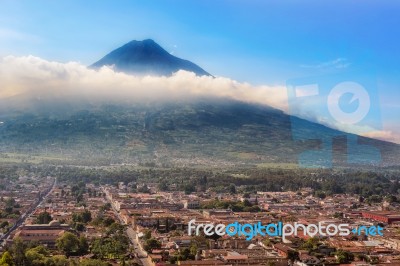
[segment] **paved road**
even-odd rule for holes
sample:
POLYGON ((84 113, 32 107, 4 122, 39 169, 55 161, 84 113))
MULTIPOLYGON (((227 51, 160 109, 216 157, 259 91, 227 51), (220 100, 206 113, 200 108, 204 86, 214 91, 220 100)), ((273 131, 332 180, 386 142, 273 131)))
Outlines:
MULTIPOLYGON (((140 243, 137 241, 136 234, 132 227, 128 226, 127 225, 126 233, 130 240, 131 244, 134 249, 134 251, 135 255, 139 258, 143 266, 154 266, 147 254, 143 249, 140 243)), ((113 210, 118 219, 121 224, 125 224, 125 223, 121 217, 119 212, 115 209, 112 203, 110 198, 106 197, 107 201, 111 204, 113 210)), ((104 187, 103 189, 102 187, 103 193, 105 193, 104 187)))
POLYGON ((46 198, 52 191, 56 185, 57 181, 56 177, 51 187, 46 193, 46 194, 41 196, 40 200, 35 203, 28 212, 23 214, 16 222, 14 225, 7 233, 0 237, 0 241, 2 241, 0 245, 3 246, 5 245, 5 241, 14 230, 15 230, 24 223, 26 219, 30 216, 41 203, 43 203, 46 198))
POLYGON ((127 234, 131 241, 136 254, 144 266, 153 266, 153 264, 151 261, 150 257, 147 256, 147 254, 142 248, 139 242, 137 241, 136 236, 136 232, 130 227, 128 227, 127 232, 127 234))

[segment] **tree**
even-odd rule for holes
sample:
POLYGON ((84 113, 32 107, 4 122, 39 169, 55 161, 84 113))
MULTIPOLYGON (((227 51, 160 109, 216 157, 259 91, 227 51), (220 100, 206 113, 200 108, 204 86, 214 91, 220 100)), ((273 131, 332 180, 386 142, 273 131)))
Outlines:
POLYGON ((326 193, 322 191, 316 191, 315 194, 315 196, 321 199, 325 199, 326 197, 326 193))
POLYGON ((89 223, 92 219, 91 212, 87 210, 85 210, 81 215, 82 218, 82 222, 86 224, 87 223, 89 223))
POLYGON ((146 241, 147 240, 151 238, 151 230, 146 230, 143 237, 146 241))
POLYGON ((185 249, 181 250, 181 254, 184 260, 185 260, 189 257, 190 253, 190 249, 188 248, 183 248, 185 249))
POLYGON ((288 253, 287 257, 291 262, 295 262, 294 261, 299 259, 299 253, 297 251, 293 250, 289 250, 288 253))
POLYGON ((44 211, 45 212, 40 213, 36 219, 35 223, 38 224, 48 224, 51 220, 52 222, 52 218, 51 216, 48 212, 44 211))
POLYGON ((25 253, 28 263, 28 265, 44 265, 45 263, 46 258, 49 254, 49 251, 43 246, 38 246, 27 250, 25 253))
POLYGON ((111 209, 111 204, 109 203, 108 203, 104 204, 104 205, 100 207, 100 211, 102 212, 107 211, 111 209))
POLYGON ((143 186, 139 188, 138 187, 138 192, 143 193, 150 193, 150 188, 146 185, 143 186))
POLYGON ((0 223, 0 228, 4 228, 8 226, 9 226, 9 222, 7 221, 2 221, 4 222, 0 223))
POLYGON ((192 184, 187 184, 186 186, 185 184, 184 190, 185 194, 188 194, 186 195, 190 194, 195 191, 195 186, 192 184))
POLYGON ((208 180, 206 174, 205 176, 204 174, 203 179, 202 181, 204 185, 207 185, 208 180))
POLYGON ((334 212, 336 213, 332 216, 335 218, 342 218, 343 216, 343 212, 334 212))
POLYGON ((246 207, 251 207, 252 206, 251 202, 247 199, 246 198, 243 202, 243 205, 246 207))
POLYGON ((56 255, 52 256, 49 262, 51 262, 46 264, 46 265, 61 266, 67 266, 72 264, 68 261, 68 259, 63 255, 56 255))
POLYGON ((83 255, 87 254, 89 249, 89 245, 85 237, 84 236, 80 236, 79 239, 79 249, 78 251, 79 255, 83 255))
POLYGON ((305 241, 301 247, 302 248, 307 250, 310 251, 314 250, 318 248, 319 240, 319 239, 315 237, 312 237, 308 239, 307 238, 306 243, 305 241))
POLYGON ((101 259, 108 255, 108 253, 107 249, 109 245, 106 245, 106 239, 95 239, 92 243, 91 248, 91 252, 96 255, 96 257, 101 259))
POLYGON ((79 203, 83 202, 84 198, 83 199, 83 194, 79 193, 76 197, 76 202, 79 203))
POLYGON ((167 216, 165 223, 165 225, 167 232, 168 232, 170 228, 169 220, 167 216))
POLYGON ((398 202, 398 200, 396 196, 392 195, 388 195, 387 197, 386 195, 386 200, 390 203, 394 203, 398 202))
POLYGON ((398 179, 397 181, 393 181, 395 182, 389 187, 389 193, 394 194, 395 194, 399 193, 400 189, 400 182, 398 179))
POLYGON ((127 250, 129 247, 129 240, 125 235, 121 234, 116 234, 116 235, 104 237, 104 238, 93 240, 91 248, 91 252, 101 259, 106 257, 109 258, 119 258, 123 255, 126 254, 127 250))
POLYGON ((8 207, 4 207, 6 208, 4 209, 6 213, 11 214, 13 210, 13 207, 7 206, 8 207))
POLYGON ((58 249, 66 254, 66 256, 70 256, 70 255, 78 252, 79 250, 79 244, 80 244, 79 240, 77 236, 69 232, 65 232, 63 235, 56 240, 56 245, 58 249))
POLYGON ((171 264, 175 264, 177 260, 178 259, 174 256, 170 256, 168 260, 169 263, 171 264))
POLYGON ((4 252, 0 260, 0 265, 3 266, 11 266, 15 263, 13 263, 13 259, 10 253, 11 252, 5 251, 7 252, 4 252))
POLYGON ((76 223, 78 222, 82 222, 82 218, 80 214, 78 213, 73 213, 72 216, 72 221, 76 223))
POLYGON ((106 235, 119 235, 123 234, 125 228, 124 227, 124 226, 118 223, 114 223, 110 226, 109 226, 106 232, 106 235))
POLYGON ((345 251, 341 250, 338 250, 336 253, 337 262, 342 264, 346 264, 354 260, 354 255, 350 252, 345 251))
POLYGON ((229 193, 234 194, 236 194, 237 190, 236 192, 236 188, 235 184, 230 184, 229 187, 229 193))
POLYGON ((358 254, 357 257, 359 260, 369 262, 369 259, 367 255, 363 254, 358 254))
POLYGON ((11 251, 13 255, 14 261, 16 265, 25 265, 26 262, 25 251, 27 247, 25 243, 21 240, 22 239, 18 237, 13 239, 13 243, 11 249, 11 251))
POLYGON ((81 223, 87 224, 88 223, 92 220, 91 212, 87 210, 83 211, 85 212, 79 213, 74 213, 72 217, 73 221, 76 223, 80 222, 81 223))
POLYGON ((13 198, 8 198, 5 202, 7 207, 14 207, 15 203, 15 199, 13 198))
POLYGON ((191 242, 192 247, 193 245, 197 247, 198 248, 206 247, 208 242, 208 239, 203 235, 198 235, 200 236, 196 236, 192 237, 191 242))
POLYGON ((168 191, 168 186, 165 180, 161 180, 163 181, 160 181, 158 185, 158 189, 161 191, 168 191))
POLYGON ((197 254, 198 250, 197 246, 195 245, 191 245, 190 248, 190 254, 191 254, 195 256, 197 254))
POLYGON ((82 223, 79 222, 74 224, 74 229, 80 232, 83 232, 85 228, 85 225, 82 223))
POLYGON ((269 238, 265 238, 262 242, 264 245, 265 246, 269 246, 271 244, 271 240, 269 238))
POLYGON ((115 223, 115 220, 113 218, 109 217, 105 218, 103 221, 103 225, 107 227, 108 227, 115 223))
POLYGON ((157 240, 153 238, 149 238, 151 239, 146 240, 144 247, 144 248, 147 252, 151 252, 151 250, 155 249, 159 249, 161 247, 161 243, 157 240))

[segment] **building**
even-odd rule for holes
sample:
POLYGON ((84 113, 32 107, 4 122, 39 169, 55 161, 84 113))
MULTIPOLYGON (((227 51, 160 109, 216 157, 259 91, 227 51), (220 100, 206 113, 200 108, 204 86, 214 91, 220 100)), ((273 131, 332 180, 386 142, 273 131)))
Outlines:
POLYGON ((285 258, 287 258, 289 257, 289 253, 292 251, 294 251, 291 247, 287 246, 288 245, 277 243, 279 244, 274 244, 273 247, 278 253, 281 256, 285 258))
POLYGON ((362 212, 362 217, 368 219, 384 223, 391 224, 391 223, 400 221, 400 213, 393 212, 389 211, 372 211, 370 212, 362 212))
POLYGON ((45 246, 49 248, 55 248, 56 240, 60 237, 67 231, 72 229, 66 224, 61 224, 57 221, 52 221, 48 224, 37 224, 25 225, 21 226, 15 234, 13 239, 18 238, 25 242, 36 242, 45 246))
POLYGON ((203 213, 204 217, 208 218, 215 217, 225 216, 229 216, 233 215, 233 214, 232 210, 228 209, 213 209, 209 210, 203 210, 203 213))
POLYGON ((198 200, 184 200, 183 203, 185 209, 198 209, 200 206, 200 201, 198 200))

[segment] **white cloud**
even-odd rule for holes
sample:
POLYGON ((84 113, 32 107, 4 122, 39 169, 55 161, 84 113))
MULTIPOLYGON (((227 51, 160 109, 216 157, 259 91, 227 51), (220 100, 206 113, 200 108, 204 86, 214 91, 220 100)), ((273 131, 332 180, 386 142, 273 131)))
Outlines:
POLYGON ((303 64, 303 65, 300 66, 304 68, 325 69, 328 68, 333 68, 340 69, 349 67, 352 64, 345 58, 336 58, 336 59, 329 61, 316 64, 308 65, 303 64))
POLYGON ((383 131, 373 131, 363 134, 363 136, 372 138, 379 139, 396 143, 400 143, 400 137, 392 132, 392 131, 387 130, 389 131, 381 130, 383 131))
POLYGON ((300 116, 310 121, 314 121, 320 124, 345 132, 376 139, 392 142, 400 144, 400 136, 397 130, 393 128, 395 130, 388 126, 383 128, 375 128, 371 126, 365 125, 350 124, 340 123, 330 118, 323 117, 318 115, 318 113, 312 113, 308 112, 303 114, 300 116))
POLYGON ((8 56, 0 60, 0 99, 21 95, 39 97, 78 97, 93 101, 112 100, 136 101, 147 100, 171 100, 194 97, 226 97, 242 101, 269 105, 287 111, 287 94, 285 86, 253 86, 247 83, 241 83, 231 79, 222 77, 196 76, 192 73, 184 71, 180 71, 169 77, 148 76, 140 77, 115 72, 112 68, 104 67, 99 70, 92 70, 76 62, 62 63, 48 61, 32 56, 20 57, 8 56))

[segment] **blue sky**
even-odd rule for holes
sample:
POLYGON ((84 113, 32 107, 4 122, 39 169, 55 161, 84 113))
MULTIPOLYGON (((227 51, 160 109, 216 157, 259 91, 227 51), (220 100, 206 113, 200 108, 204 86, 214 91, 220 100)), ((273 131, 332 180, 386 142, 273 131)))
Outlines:
POLYGON ((388 129, 400 132, 397 121, 400 116, 400 70, 400 1, 349 0, 327 1, 297 1, 293 0, 279 1, 238 1, 210 0, 194 1, 182 0, 160 1, 147 0, 139 1, 65 1, 22 1, 2 0, 0 11, 0 56, 30 54, 58 62, 76 61, 89 65, 110 51, 133 39, 151 38, 176 56, 191 60, 213 74, 255 84, 283 85, 290 79, 301 77, 335 74, 355 70, 376 76, 381 104, 383 122, 388 129))

